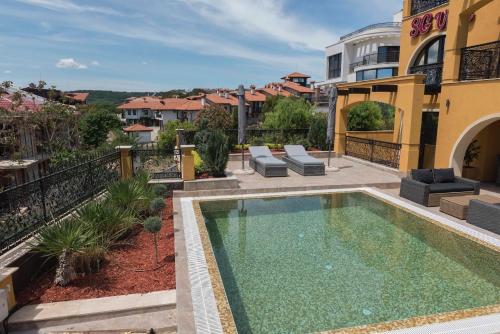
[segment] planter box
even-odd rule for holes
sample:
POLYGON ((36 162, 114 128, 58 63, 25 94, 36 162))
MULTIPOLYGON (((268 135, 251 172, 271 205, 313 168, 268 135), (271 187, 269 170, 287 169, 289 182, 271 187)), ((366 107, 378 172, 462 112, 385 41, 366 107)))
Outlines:
POLYGON ((229 189, 235 189, 239 188, 238 183, 238 179, 234 176, 229 176, 231 177, 220 178, 198 179, 200 180, 184 181, 184 191, 193 191, 206 190, 229 189))

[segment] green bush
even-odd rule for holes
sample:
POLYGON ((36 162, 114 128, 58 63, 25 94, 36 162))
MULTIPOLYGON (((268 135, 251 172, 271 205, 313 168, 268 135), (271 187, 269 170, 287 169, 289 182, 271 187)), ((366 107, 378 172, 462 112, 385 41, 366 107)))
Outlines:
POLYGON ((230 129, 233 124, 233 117, 230 112, 225 109, 219 105, 213 104, 204 108, 198 112, 195 122, 198 128, 205 128, 209 130, 217 130, 230 129))
POLYGON ((154 198, 150 203, 149 208, 150 213, 154 215, 160 215, 161 217, 161 214, 166 205, 165 206, 165 201, 163 198, 157 197, 158 198, 154 198))
POLYGON ((204 172, 205 170, 204 162, 203 161, 200 155, 197 151, 192 151, 194 158, 194 166, 196 174, 200 174, 204 172))
POLYGON ((227 136, 226 136, 220 131, 215 131, 209 133, 207 140, 205 152, 201 156, 204 162, 204 164, 210 174, 217 177, 220 176, 225 176, 224 171, 227 165, 229 157, 229 148, 227 136))
POLYGON ((265 144, 265 141, 263 137, 261 136, 255 136, 250 139, 250 145, 253 146, 261 146, 265 144))
POLYGON ((327 129, 328 117, 326 113, 314 113, 312 121, 309 130, 308 136, 308 140, 311 146, 323 150, 327 149, 327 129))
POLYGON ((165 126, 163 130, 159 132, 158 137, 158 144, 160 148, 170 151, 174 149, 176 144, 176 129, 192 130, 196 130, 196 127, 194 123, 185 121, 184 123, 179 120, 174 120, 172 121, 168 121, 165 126))
POLYGON ((168 194, 168 188, 166 185, 162 184, 155 184, 152 189, 154 194, 157 196, 164 197, 168 194))
POLYGON ((153 216, 155 217, 150 217, 145 220, 144 223, 144 229, 148 232, 152 234, 153 234, 154 240, 155 258, 157 264, 158 262, 158 255, 157 236, 158 232, 160 232, 162 226, 162 222, 160 218, 161 217, 153 216))
POLYGON ((268 112, 265 116, 263 127, 270 129, 290 129, 309 128, 312 119, 313 111, 312 105, 304 99, 290 98, 282 98, 278 100, 272 112, 268 112))
POLYGON ((299 135, 293 135, 289 137, 287 141, 287 144, 292 145, 300 145, 304 146, 305 149, 308 149, 311 145, 308 139, 303 136, 299 135))
POLYGON ((116 129, 120 129, 122 125, 115 113, 105 108, 101 108, 100 106, 92 106, 88 111, 84 113, 80 119, 79 125, 79 129, 82 140, 85 145, 93 147, 97 147, 106 142, 109 131, 116 129))
POLYGON ((353 131, 372 131, 381 129, 383 125, 382 112, 380 107, 377 103, 373 102, 363 102, 354 106, 349 110, 348 115, 348 130, 353 131))

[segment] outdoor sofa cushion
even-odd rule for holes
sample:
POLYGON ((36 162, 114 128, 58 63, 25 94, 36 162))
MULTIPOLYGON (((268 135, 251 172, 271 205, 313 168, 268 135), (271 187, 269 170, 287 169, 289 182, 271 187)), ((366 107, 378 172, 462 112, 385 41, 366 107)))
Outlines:
POLYGON ((288 158, 293 160, 303 165, 310 166, 324 165, 325 164, 321 161, 311 156, 307 155, 305 156, 289 156, 288 158))
POLYGON ((431 184, 429 185, 429 189, 430 193, 440 193, 457 192, 470 191, 474 191, 474 187, 475 186, 464 183, 460 183, 456 182, 456 183, 447 182, 445 183, 437 183, 431 184))
POLYGON ((434 181, 436 183, 444 183, 455 182, 455 177, 453 168, 445 168, 441 169, 433 169, 434 181))
POLYGON ((274 157, 264 157, 260 156, 260 157, 255 158, 255 161, 265 166, 266 167, 286 167, 286 163, 274 157))
POLYGON ((285 145, 284 148, 288 156, 308 156, 308 154, 305 149, 302 145, 285 145))
POLYGON ((434 178, 433 174, 432 169, 413 169, 411 172, 411 176, 413 180, 424 183, 429 184, 435 183, 434 182, 434 178))

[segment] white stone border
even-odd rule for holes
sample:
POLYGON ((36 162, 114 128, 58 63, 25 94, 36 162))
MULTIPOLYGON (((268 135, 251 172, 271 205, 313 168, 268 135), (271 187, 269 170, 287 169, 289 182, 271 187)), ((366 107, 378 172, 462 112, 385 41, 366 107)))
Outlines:
MULTIPOLYGON (((500 248, 500 238, 496 238, 450 220, 375 189, 367 187, 360 188, 350 188, 284 192, 246 194, 229 196, 225 195, 181 198, 182 213, 187 252, 189 276, 191 284, 191 290, 196 333, 223 333, 222 327, 203 249, 193 206, 193 200, 199 201, 208 200, 222 200, 293 196, 363 191, 394 204, 405 208, 419 215, 430 219, 492 245, 500 248)), ((500 332, 499 314, 495 314, 479 317, 458 320, 386 332, 387 333, 410 333, 414 334, 421 333, 468 333, 467 328, 471 325, 471 321, 476 325, 485 326, 493 331, 487 333, 495 333, 500 332)))

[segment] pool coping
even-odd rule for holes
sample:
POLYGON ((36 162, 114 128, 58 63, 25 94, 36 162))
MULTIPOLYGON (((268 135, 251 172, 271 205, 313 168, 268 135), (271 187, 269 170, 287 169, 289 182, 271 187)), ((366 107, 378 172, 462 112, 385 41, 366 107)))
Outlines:
MULTIPOLYGON (((236 327, 226 295, 201 212, 198 202, 218 200, 292 196, 354 192, 363 192, 385 202, 410 212, 449 231, 470 239, 496 251, 500 253, 500 239, 491 236, 457 223, 396 198, 373 188, 365 187, 353 187, 355 188, 328 189, 301 191, 292 191, 269 193, 257 193, 228 196, 224 195, 180 198, 183 217, 188 263, 189 278, 191 282, 191 293, 195 326, 197 333, 237 333, 236 327)), ((411 329, 413 333, 419 333, 418 327, 433 324, 441 325, 451 320, 450 329, 457 329, 452 321, 461 320, 468 318, 477 319, 481 316, 500 313, 500 304, 489 306, 410 318, 388 322, 365 325, 322 332, 322 334, 331 333, 363 333, 377 331, 388 331, 406 329, 411 329)), ((422 327, 422 332, 429 333, 429 329, 422 327)), ((483 321, 493 321, 500 326, 495 318, 483 321)))

